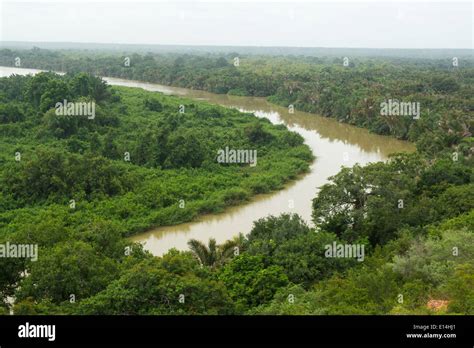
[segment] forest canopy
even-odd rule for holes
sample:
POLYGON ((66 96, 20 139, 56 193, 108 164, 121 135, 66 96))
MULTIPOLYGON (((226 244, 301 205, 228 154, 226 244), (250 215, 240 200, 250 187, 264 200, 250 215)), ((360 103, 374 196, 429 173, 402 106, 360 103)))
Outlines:
POLYGON ((37 243, 43 256, 36 262, 1 258, 0 288, 5 314, 11 309, 17 314, 444 314, 474 314, 473 115, 474 62, 465 56, 455 66, 452 59, 382 58, 353 57, 345 65, 344 57, 270 56, 227 54, 168 54, 32 50, 20 51, 0 49, 0 65, 11 66, 20 52, 24 67, 68 72, 63 76, 45 72, 32 77, 15 76, 0 79, 0 131, 1 137, 0 242, 11 241, 37 243), (191 239, 189 251, 172 250, 158 258, 126 240, 127 236, 150 227, 177 223, 248 200, 254 194, 273 191, 308 168, 313 157, 300 136, 252 115, 196 101, 128 88, 107 86, 97 75, 139 80, 229 94, 266 97, 270 102, 329 117, 382 134, 416 142, 416 154, 394 154, 389 161, 343 168, 324 185, 312 202, 313 227, 296 215, 269 216, 254 222, 251 232, 219 245, 212 238, 207 244, 191 239), (96 118, 58 117, 53 107, 58 100, 94 102, 96 118), (257 150, 259 165, 217 163, 216 154, 225 147, 257 150), (381 103, 391 100, 420 104, 419 118, 381 114, 381 103), (365 260, 327 257, 327 245, 358 245, 365 250, 365 260), (7 301, 12 295, 17 299, 12 309, 7 301))

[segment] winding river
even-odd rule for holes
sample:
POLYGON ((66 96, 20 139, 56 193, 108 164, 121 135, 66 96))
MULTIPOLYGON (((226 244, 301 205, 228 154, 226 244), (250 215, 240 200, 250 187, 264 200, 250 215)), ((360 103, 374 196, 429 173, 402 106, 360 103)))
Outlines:
MULTIPOLYGON (((413 144, 389 137, 372 134, 366 130, 337 122, 336 120, 298 111, 290 114, 287 108, 276 106, 267 102, 264 98, 219 95, 207 92, 115 78, 104 78, 109 84, 132 87, 190 98, 254 113, 257 117, 265 117, 275 124, 283 124, 291 130, 300 133, 316 157, 308 173, 302 176, 298 180, 291 182, 282 190, 269 194, 258 195, 246 204, 229 208, 220 214, 205 215, 192 222, 171 226, 166 226, 133 236, 131 240, 144 244, 144 248, 156 255, 161 255, 171 248, 182 250, 187 249, 187 241, 192 238, 207 242, 212 236, 219 244, 241 232, 246 234, 250 231, 255 220, 271 215, 278 215, 285 212, 299 214, 311 225, 311 201, 316 195, 319 187, 326 183, 329 177, 336 174, 344 166, 348 166, 386 160, 390 154, 397 152, 413 152, 414 148, 413 144)), ((40 70, 0 67, 0 76, 8 76, 14 73, 23 75, 36 73, 40 70)))

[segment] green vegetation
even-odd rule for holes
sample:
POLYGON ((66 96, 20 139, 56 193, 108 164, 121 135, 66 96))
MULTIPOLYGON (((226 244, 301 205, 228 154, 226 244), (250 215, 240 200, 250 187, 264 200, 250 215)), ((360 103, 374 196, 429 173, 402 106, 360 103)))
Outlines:
POLYGON ((22 57, 22 66, 51 70, 65 70, 71 72, 87 72, 104 76, 118 77, 229 94, 267 97, 272 102, 286 107, 292 105, 297 109, 335 118, 339 121, 366 128, 377 133, 417 142, 419 151, 429 157, 435 157, 439 152, 454 148, 465 153, 473 146, 464 138, 471 136, 474 98, 474 60, 468 55, 457 56, 457 66, 453 66, 453 55, 447 55, 445 59, 437 55, 436 59, 398 57, 393 51, 394 57, 362 57, 354 50, 354 56, 348 56, 347 66, 344 66, 344 55, 337 57, 328 51, 328 57, 296 56, 259 56, 232 52, 224 54, 169 54, 150 53, 146 54, 91 51, 52 51, 35 48, 31 50, 0 50, 0 65, 13 66, 16 57, 22 57), (408 116, 380 115, 381 103, 389 99, 420 103, 420 120, 408 116), (233 65, 235 56, 239 58, 238 66, 233 65), (125 57, 130 58, 130 66, 125 65, 125 57))
MULTIPOLYGON (((0 78, 1 125, 0 218, 0 243, 38 244, 40 257, 35 261, 7 258, 0 259, 2 271, 0 286, 3 303, 13 294, 22 304, 22 312, 29 308, 23 301, 44 301, 53 305, 68 301, 72 293, 79 301, 90 297, 105 289, 116 280, 119 287, 128 282, 126 272, 136 273, 135 268, 150 267, 154 264, 138 246, 128 256, 126 236, 156 226, 175 224, 191 220, 199 214, 221 211, 227 206, 245 201, 253 195, 282 188, 284 183, 308 169, 313 156, 301 137, 282 127, 272 126, 268 120, 234 110, 131 88, 111 88, 98 78, 85 74, 59 76, 53 73, 40 73, 35 76, 0 78), (244 163, 217 163, 218 150, 223 148, 257 150, 258 165, 254 166, 244 163), (56 102, 95 102, 95 115, 58 115, 55 110, 56 102), (124 260, 136 257, 135 263, 124 260)), ((186 277, 182 286, 197 286, 212 292, 207 285, 197 284, 203 276, 199 273, 189 284, 186 277)), ((186 260, 188 264, 196 266, 194 260, 186 260)))
MULTIPOLYGON (((191 220, 197 214, 216 211, 249 198, 252 194, 271 191, 307 168, 312 156, 299 137, 248 114, 187 100, 132 89, 107 87, 99 80, 83 73, 61 77, 48 73, 0 80, 2 150, 0 236, 2 240, 38 243, 43 257, 34 262, 17 259, 1 260, 0 292, 5 303, 8 296, 16 295, 15 313, 46 314, 474 314, 474 277, 473 94, 474 64, 467 58, 454 68, 450 61, 394 58, 355 58, 345 67, 339 58, 241 56, 239 68, 231 64, 234 55, 130 55, 131 67, 125 67, 119 54, 48 51, 35 49, 21 53, 26 66, 59 70, 64 62, 69 72, 81 71, 241 95, 265 96, 275 103, 317 113, 372 130, 416 142, 418 150, 415 154, 394 155, 388 162, 344 168, 322 187, 313 201, 313 228, 296 215, 270 216, 255 222, 251 233, 218 246, 213 239, 207 245, 190 240, 190 252, 171 250, 162 257, 154 257, 136 245, 130 246, 123 237, 149 227, 191 220), (85 119, 58 119, 52 109, 56 100, 97 100, 95 121, 85 119), (224 147, 258 150, 258 166, 216 164, 217 150, 224 147), (388 99, 421 103, 420 118, 380 115, 380 103, 388 99), (326 248, 334 243, 364 247, 364 260, 351 257, 327 257, 326 248), (22 160, 15 163, 14 152, 20 152, 22 160), (70 209, 70 199, 76 200, 76 209, 70 209), (124 152, 129 152, 131 161, 124 161, 124 152), (180 104, 187 112, 179 114, 180 104), (181 198, 186 208, 179 208, 181 198)), ((18 52, 2 49, 0 64, 10 65, 18 52)))

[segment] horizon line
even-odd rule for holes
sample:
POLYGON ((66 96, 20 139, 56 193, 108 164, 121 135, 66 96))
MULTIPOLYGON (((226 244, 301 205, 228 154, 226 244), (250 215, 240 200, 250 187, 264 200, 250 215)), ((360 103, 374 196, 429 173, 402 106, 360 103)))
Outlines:
POLYGON ((472 47, 459 48, 441 47, 434 48, 434 47, 413 48, 401 47, 363 47, 319 46, 288 46, 266 45, 259 46, 255 45, 235 45, 213 44, 177 44, 143 43, 125 43, 103 42, 90 42, 68 41, 27 41, 5 40, 0 40, 0 43, 13 43, 36 44, 69 44, 76 45, 74 44, 85 45, 89 44, 96 45, 120 45, 124 46, 128 45, 137 46, 168 46, 191 47, 212 47, 216 48, 223 47, 252 48, 286 48, 309 49, 370 49, 374 50, 378 49, 389 50, 473 50, 472 47))

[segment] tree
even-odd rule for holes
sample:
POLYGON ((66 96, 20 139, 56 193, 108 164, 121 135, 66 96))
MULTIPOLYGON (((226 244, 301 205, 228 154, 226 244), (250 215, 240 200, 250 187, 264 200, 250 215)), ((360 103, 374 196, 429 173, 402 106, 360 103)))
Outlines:
MULTIPOLYGON (((25 91, 24 91, 26 98, 35 106, 39 108, 42 95, 47 91, 49 81, 54 78, 55 74, 53 73, 48 73, 42 72, 37 74, 29 80, 25 91)), ((60 100, 56 101, 57 102, 60 100)))
POLYGON ((72 294, 77 300, 89 297, 103 289, 113 280, 117 273, 118 267, 115 261, 109 258, 101 256, 89 245, 81 241, 71 241, 64 243, 60 243, 49 249, 40 249, 38 260, 32 263, 29 276, 23 279, 16 295, 19 300, 31 297, 35 299, 47 298, 57 304, 65 301, 69 301, 72 294))
POLYGON ((305 291, 301 286, 291 284, 286 287, 280 288, 275 295, 273 299, 270 303, 253 308, 249 310, 248 314, 257 315, 318 315, 323 314, 323 309, 319 307, 318 298, 318 293, 314 291, 305 291))
POLYGON ((474 314, 474 265, 470 264, 461 264, 456 267, 453 277, 448 282, 446 286, 446 293, 449 299, 449 306, 448 308, 449 312, 470 315, 474 314))
POLYGON ((74 116, 62 115, 56 115, 55 110, 51 109, 43 115, 43 123, 45 128, 53 135, 58 138, 67 138, 77 133, 80 126, 80 121, 79 117, 74 116))
POLYGON ((206 148, 205 144, 201 138, 195 132, 188 130, 190 131, 178 131, 171 134, 168 139, 167 149, 169 149, 169 153, 165 162, 165 166, 172 168, 188 167, 195 168, 200 167, 209 152, 206 148))
POLYGON ((271 138, 271 134, 266 132, 263 128, 262 123, 260 122, 255 122, 245 128, 244 130, 245 134, 250 141, 251 142, 255 144, 258 143, 262 143, 266 142, 271 138))
POLYGON ((24 112, 21 109, 20 104, 9 103, 4 105, 0 105, 0 124, 19 122, 23 121, 25 118, 24 112))
POLYGON ((90 93, 91 97, 97 102, 100 102, 108 99, 111 95, 111 93, 106 82, 100 78, 91 76, 93 77, 89 77, 89 88, 91 92, 90 93))
POLYGON ((445 93, 451 93, 457 91, 459 88, 459 86, 455 79, 451 77, 434 77, 432 80, 432 88, 438 92, 445 93))
POLYGON ((201 242, 195 239, 188 240, 188 245, 193 255, 202 265, 207 266, 214 268, 222 265, 230 259, 234 255, 235 249, 238 245, 236 241, 230 240, 227 241, 223 244, 217 246, 215 238, 210 238, 207 246, 201 242))
POLYGON ((272 216, 256 221, 252 230, 248 236, 248 241, 246 245, 246 251, 252 255, 263 256, 267 265, 277 265, 281 267, 291 282, 309 288, 315 281, 323 279, 356 263, 355 259, 335 258, 329 258, 325 256, 326 246, 340 242, 335 234, 322 231, 317 232, 313 229, 309 228, 299 215, 283 214, 277 218, 272 216))
POLYGON ((121 154, 120 154, 117 146, 114 140, 114 135, 110 132, 108 132, 105 138, 103 146, 102 155, 108 158, 116 160, 120 158, 121 158, 121 154))
POLYGON ((64 100, 68 100, 70 102, 71 95, 69 92, 69 88, 68 84, 64 81, 56 78, 51 78, 47 83, 44 91, 41 95, 39 108, 41 112, 45 112, 54 107, 59 102, 64 103, 64 100))
POLYGON ((146 99, 144 104, 146 108, 152 111, 157 112, 161 112, 163 109, 163 107, 159 100, 158 100, 154 98, 148 98, 146 99))
POLYGON ((226 290, 220 282, 208 279, 205 274, 200 274, 194 267, 189 268, 191 261, 196 264, 191 256, 181 253, 173 253, 172 258, 166 261, 155 258, 149 258, 142 261, 125 270, 118 279, 110 283, 105 290, 83 301, 77 310, 79 314, 135 315, 140 314, 169 315, 186 314, 190 315, 203 314, 232 314, 234 309, 226 290))
POLYGON ((288 279, 281 267, 277 266, 272 266, 266 267, 262 256, 252 256, 246 253, 244 253, 233 259, 220 270, 218 277, 225 285, 228 290, 231 297, 239 308, 239 311, 243 311, 251 307, 260 305, 269 302, 273 297, 278 288, 282 287, 288 284, 288 279))
POLYGON ((71 85, 71 89, 72 93, 76 96, 87 96, 91 95, 92 90, 90 82, 92 77, 89 75, 85 73, 81 73, 74 75, 70 83, 71 85))

